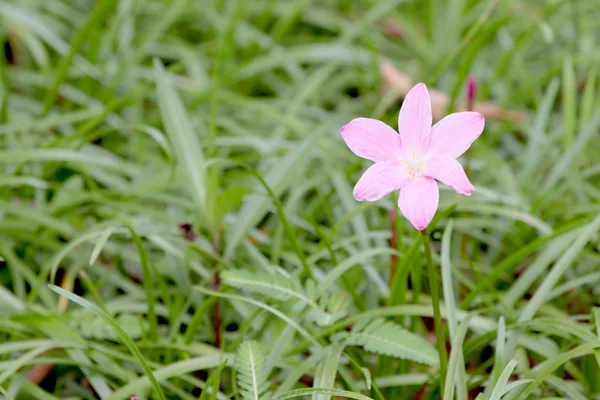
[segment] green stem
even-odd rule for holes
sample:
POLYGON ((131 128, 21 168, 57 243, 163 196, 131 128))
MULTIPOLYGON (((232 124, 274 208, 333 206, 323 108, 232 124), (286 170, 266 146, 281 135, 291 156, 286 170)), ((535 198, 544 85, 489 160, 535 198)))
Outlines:
POLYGON ((426 260, 429 279, 432 302, 434 318, 434 324, 436 336, 436 345, 439 353, 440 373, 440 382, 441 394, 443 397, 444 389, 444 385, 448 362, 445 341, 444 327, 442 323, 438 288, 437 275, 432 263, 431 247, 428 233, 426 229, 421 230, 423 240, 424 250, 426 260))

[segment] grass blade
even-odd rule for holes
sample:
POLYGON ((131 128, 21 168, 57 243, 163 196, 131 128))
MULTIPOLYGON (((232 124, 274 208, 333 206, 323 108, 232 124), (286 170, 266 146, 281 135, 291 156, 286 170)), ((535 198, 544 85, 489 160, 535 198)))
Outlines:
MULTIPOLYGON (((442 238, 441 261, 441 269, 444 303, 446 307, 447 319, 451 343, 455 338, 458 330, 456 312, 456 303, 454 289, 452 281, 452 267, 450 257, 450 250, 454 221, 450 220, 446 227, 442 238)), ((455 379, 457 400, 468 400, 463 356, 460 353, 455 379)))
POLYGON ((61 83, 65 80, 68 71, 76 54, 81 48, 88 38, 89 33, 93 30, 95 26, 105 20, 108 14, 115 6, 117 0, 105 0, 96 4, 94 10, 89 16, 85 23, 73 38, 70 47, 69 52, 62 57, 57 66, 54 79, 48 90, 44 99, 44 110, 42 116, 46 116, 50 111, 56 100, 61 83))
POLYGON ((173 147, 174 155, 177 160, 179 168, 185 176, 189 186, 191 194, 201 213, 205 213, 206 197, 204 155, 201 145, 188 117, 187 112, 179 96, 170 83, 163 66, 158 60, 154 60, 154 74, 157 85, 157 99, 164 127, 173 147))
POLYGON ((577 92, 576 83, 575 71, 572 58, 568 55, 563 62, 562 92, 563 110, 564 120, 563 124, 564 128, 563 135, 563 146, 565 151, 570 148, 574 140, 575 136, 577 114, 577 107, 576 96, 577 92))
POLYGON ((463 354, 463 345, 469 326, 470 318, 466 318, 457 329, 456 334, 452 342, 452 346, 448 364, 447 373, 445 379, 445 388, 443 400, 452 400, 454 395, 454 390, 457 379, 460 375, 460 371, 464 368, 463 354), (463 364, 462 366, 458 364, 463 364))
MULTIPOLYGON (((595 235, 600 228, 600 215, 590 223, 584 229, 572 245, 555 264, 546 276, 537 290, 522 312, 519 318, 520 322, 528 320, 532 318, 546 299, 554 286, 591 238, 595 235)), ((509 340, 507 347, 506 357, 512 357, 515 350, 518 338, 518 334, 513 334, 509 340)))
MULTIPOLYGON (((293 182, 293 176, 307 164, 310 159, 307 155, 312 148, 317 137, 316 135, 312 135, 303 141, 295 148, 283 157, 265 176, 264 180, 276 196, 280 196, 293 182)), ((250 229, 259 221, 263 218, 267 211, 271 201, 268 197, 257 195, 249 198, 240 211, 236 219, 235 228, 231 230, 227 240, 227 245, 224 253, 224 257, 227 261, 233 256, 234 252, 242 240, 247 236, 250 229)))
MULTIPOLYGON (((313 385, 320 388, 333 389, 335 385, 338 367, 344 346, 337 344, 332 344, 327 350, 327 357, 318 365, 313 385)), ((332 395, 314 393, 312 396, 312 400, 330 400, 332 395)))
POLYGON ((490 396, 490 400, 500 400, 501 396, 505 393, 505 388, 508 381, 513 371, 517 364, 517 360, 511 360, 506 366, 503 370, 490 396))
POLYGON ((98 315, 100 317, 115 330, 121 340, 127 347, 141 366, 156 392, 158 399, 167 400, 161 387, 145 359, 139 349, 127 334, 120 326, 118 322, 105 311, 101 309, 97 306, 82 298, 55 285, 49 285, 50 289, 98 315))

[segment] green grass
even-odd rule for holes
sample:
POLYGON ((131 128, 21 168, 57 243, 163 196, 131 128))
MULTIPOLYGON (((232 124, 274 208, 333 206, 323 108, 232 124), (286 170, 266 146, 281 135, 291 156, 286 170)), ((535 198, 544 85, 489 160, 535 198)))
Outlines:
POLYGON ((0 399, 241 399, 336 398, 373 399, 600 399, 600 163, 598 74, 600 13, 595 0, 410 0, 77 0, 4 0, 0 10, 0 178, 0 399), (401 101, 384 92, 378 64, 386 59, 415 80, 448 93, 452 105, 464 102, 468 75, 477 78, 477 100, 526 113, 520 122, 487 119, 485 132, 468 152, 469 175, 477 191, 469 198, 442 189, 438 214, 430 228, 434 267, 439 273, 449 354, 448 375, 440 377, 429 286, 420 235, 401 216, 389 217, 397 202, 392 195, 375 203, 359 203, 352 198, 352 187, 368 164, 348 151, 339 134, 340 126, 358 116, 378 118, 395 127, 401 101), (42 365, 51 365, 39 380, 32 376, 42 365))

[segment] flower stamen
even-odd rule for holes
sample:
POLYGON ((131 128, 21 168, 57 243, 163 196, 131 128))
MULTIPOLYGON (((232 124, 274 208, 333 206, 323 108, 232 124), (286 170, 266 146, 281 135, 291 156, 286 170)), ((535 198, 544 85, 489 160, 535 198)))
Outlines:
POLYGON ((428 163, 425 161, 409 160, 397 159, 404 167, 406 171, 411 177, 416 178, 421 177, 423 173, 426 169, 428 167, 428 163))

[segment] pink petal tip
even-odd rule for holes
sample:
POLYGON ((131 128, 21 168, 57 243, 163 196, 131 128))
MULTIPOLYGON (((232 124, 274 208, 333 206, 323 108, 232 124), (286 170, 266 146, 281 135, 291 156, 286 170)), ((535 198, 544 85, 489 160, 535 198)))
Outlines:
POLYGON ((398 130, 402 140, 402 146, 404 155, 423 154, 429 145, 432 126, 432 112, 430 96, 425 83, 418 83, 409 91, 405 97, 400 110, 398 118, 398 130))
POLYGON ((340 129, 340 133, 346 144, 353 153, 360 157, 368 159, 377 162, 393 159, 395 159, 400 152, 400 137, 394 129, 382 122, 374 119, 366 118, 356 118, 351 121, 340 129))
POLYGON ((421 230, 425 229, 429 224, 433 218, 437 209, 439 200, 439 191, 435 179, 424 177, 413 181, 401 189, 399 199, 399 208, 402 213, 411 223, 416 229, 421 230))

